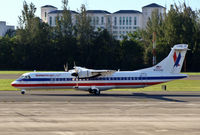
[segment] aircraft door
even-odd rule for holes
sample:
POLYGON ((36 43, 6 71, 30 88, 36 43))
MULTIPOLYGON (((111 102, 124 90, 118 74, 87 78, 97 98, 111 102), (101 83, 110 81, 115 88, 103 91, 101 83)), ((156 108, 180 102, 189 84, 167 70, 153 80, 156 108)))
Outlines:
POLYGON ((78 89, 77 88, 79 87, 78 82, 79 84, 79 78, 74 78, 73 80, 75 84, 74 88, 78 89))
POLYGON ((141 73, 140 75, 140 79, 142 83, 143 86, 145 87, 147 84, 147 80, 148 82, 147 77, 147 73, 141 73))

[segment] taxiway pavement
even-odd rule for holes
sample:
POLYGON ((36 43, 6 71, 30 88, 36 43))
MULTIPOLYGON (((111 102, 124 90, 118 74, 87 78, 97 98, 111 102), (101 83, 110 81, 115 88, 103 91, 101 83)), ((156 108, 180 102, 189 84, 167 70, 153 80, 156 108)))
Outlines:
POLYGON ((25 95, 21 95, 19 91, 0 91, 0 134, 5 135, 33 135, 37 134, 44 135, 78 135, 76 134, 85 135, 103 135, 107 134, 112 135, 120 135, 124 134, 129 135, 195 135, 200 135, 200 92, 147 92, 135 93, 128 91, 108 91, 102 92, 102 95, 98 96, 92 96, 84 92, 76 91, 30 91, 25 95))

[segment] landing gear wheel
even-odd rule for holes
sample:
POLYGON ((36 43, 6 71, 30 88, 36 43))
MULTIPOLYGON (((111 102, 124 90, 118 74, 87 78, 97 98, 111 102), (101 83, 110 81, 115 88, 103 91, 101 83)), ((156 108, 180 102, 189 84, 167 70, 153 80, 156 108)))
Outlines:
POLYGON ((24 95, 26 91, 25 90, 21 90, 21 94, 24 95))
POLYGON ((100 90, 99 89, 95 89, 94 92, 95 95, 100 95, 100 90))
POLYGON ((93 94, 94 92, 91 88, 89 91, 90 94, 93 94))
POLYGON ((100 90, 98 89, 90 89, 89 92, 90 94, 99 95, 100 95, 100 90))

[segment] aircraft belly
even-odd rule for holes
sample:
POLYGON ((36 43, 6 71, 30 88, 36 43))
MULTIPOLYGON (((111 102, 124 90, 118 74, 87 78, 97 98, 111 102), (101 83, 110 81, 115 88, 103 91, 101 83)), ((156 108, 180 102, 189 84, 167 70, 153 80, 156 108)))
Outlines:
POLYGON ((49 81, 43 82, 38 81, 21 83, 17 84, 14 87, 21 89, 75 89, 84 90, 88 90, 92 87, 94 86, 100 90, 105 90, 117 88, 140 88, 157 84, 161 83, 166 81, 167 80, 159 81, 148 81, 148 82, 144 80, 140 80, 140 81, 103 81, 85 81, 79 82, 75 81, 65 82, 62 81, 52 82, 49 81))

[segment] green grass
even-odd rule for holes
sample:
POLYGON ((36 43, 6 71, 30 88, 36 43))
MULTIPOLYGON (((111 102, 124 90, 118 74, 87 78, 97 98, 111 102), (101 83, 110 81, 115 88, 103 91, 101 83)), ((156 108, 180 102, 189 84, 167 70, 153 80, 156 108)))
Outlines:
POLYGON ((166 85, 167 87, 167 91, 200 91, 200 80, 176 80, 174 81, 173 81, 166 83, 161 84, 148 87, 135 89, 114 89, 112 90, 121 91, 138 91, 136 92, 141 91, 163 91, 161 87, 163 86, 161 85, 166 85))
POLYGON ((148 91, 157 91, 161 90, 161 86, 164 85, 168 86, 167 87, 167 91, 200 91, 200 80, 176 80, 174 81, 173 81, 166 83, 161 84, 149 87, 144 88, 143 90, 148 91))
POLYGON ((0 71, 0 74, 22 74, 27 72, 31 72, 29 71, 0 71))
POLYGON ((200 72, 182 72, 182 74, 195 75, 200 75, 200 72))
POLYGON ((13 80, 14 82, 14 79, 0 79, 0 90, 18 90, 10 85, 13 80))
MULTIPOLYGON (((175 81, 174 81, 162 84, 157 85, 144 88, 132 89, 114 89, 112 90, 121 91, 164 91, 161 88, 162 85, 166 85, 167 87, 167 91, 200 91, 200 80, 177 80, 175 81)), ((15 88, 10 85, 13 80, 14 82, 14 79, 0 79, 0 90, 19 90, 15 88)))
MULTIPOLYGON (((21 74, 31 72, 35 72, 33 71, 0 71, 0 74, 21 74)), ((36 71, 39 72, 62 72, 60 71, 36 71)))

